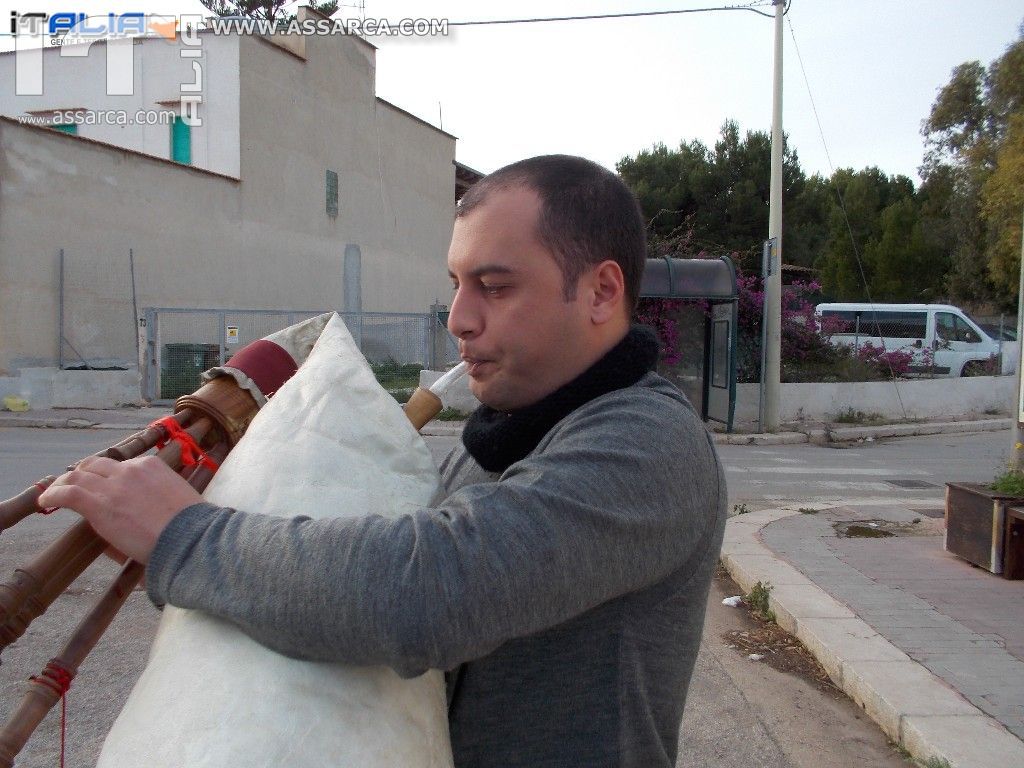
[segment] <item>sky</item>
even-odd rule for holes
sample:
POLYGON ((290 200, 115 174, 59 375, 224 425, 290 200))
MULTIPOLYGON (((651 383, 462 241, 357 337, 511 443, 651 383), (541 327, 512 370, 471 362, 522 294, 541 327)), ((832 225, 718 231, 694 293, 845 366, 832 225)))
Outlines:
MULTIPOLYGON (((722 11, 650 17, 461 27, 451 27, 448 37, 369 38, 377 47, 377 95, 457 136, 457 160, 485 173, 526 156, 550 153, 582 154, 612 169, 618 161, 659 143, 672 147, 696 139, 712 147, 725 120, 734 118, 742 130, 771 130, 773 20, 748 11, 722 11)), ((924 150, 920 126, 955 65, 974 59, 987 65, 1017 38, 1024 14, 1020 0, 860 0, 792 0, 784 28, 784 127, 806 173, 830 174, 832 168, 877 166, 886 173, 907 175, 916 181, 924 150), (810 99, 817 107, 824 144, 810 99)), ((459 21, 600 14, 710 7, 719 0, 524 0, 483 3, 458 0, 365 0, 363 14, 374 19, 431 18, 459 21)), ((24 2, 6 5, 19 11, 144 12, 174 14, 207 13, 196 0, 24 2)), ((343 7, 339 15, 359 15, 356 7, 343 7)), ((9 38, 0 38, 0 49, 11 47, 9 38)))

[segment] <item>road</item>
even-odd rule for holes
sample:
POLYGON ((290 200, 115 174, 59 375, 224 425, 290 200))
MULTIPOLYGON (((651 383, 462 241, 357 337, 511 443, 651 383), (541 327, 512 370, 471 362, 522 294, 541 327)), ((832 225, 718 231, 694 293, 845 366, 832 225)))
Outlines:
MULTIPOLYGON (((755 626, 741 611, 720 605, 722 597, 736 588, 720 578, 712 589, 704 637, 685 718, 679 766, 806 768, 820 765, 825 754, 829 765, 865 768, 908 765, 852 703, 809 682, 808 677, 775 670, 730 646, 726 634, 755 626)), ((999 471, 1010 437, 1004 433, 991 434, 938 436, 862 444, 843 449, 803 445, 774 447, 720 446, 733 504, 763 505, 788 500, 830 500, 856 498, 859 503, 882 503, 896 499, 926 508, 941 508, 944 480, 987 480, 999 471)), ((92 765, 104 735, 142 668, 159 615, 140 591, 131 599, 85 665, 67 700, 68 765, 92 765)), ((0 717, 6 719, 28 675, 37 672, 116 571, 109 561, 98 562, 31 627, 25 638, 6 650, 0 670, 0 717)), ((68 462, 114 443, 124 435, 114 431, 23 429, 0 429, 0 498, 8 498, 43 475, 60 470, 68 462)), ((47 517, 34 516, 0 536, 0 571, 4 577, 76 519, 72 513, 60 512, 47 517)), ((18 763, 25 768, 43 768, 58 764, 60 715, 54 711, 34 737, 18 763)), ((458 438, 429 438, 428 444, 439 459, 458 438)))
POLYGON ((720 456, 726 468, 730 499, 735 503, 798 501, 829 502, 844 499, 856 499, 858 504, 886 504, 896 502, 912 507, 942 506, 944 502, 944 483, 948 481, 987 482, 1004 470, 1012 436, 1007 432, 937 435, 831 446, 799 445, 766 447, 724 445, 719 447, 720 456))
MULTIPOLYGON (((726 470, 730 501, 734 504, 745 503, 751 506, 767 502, 771 505, 788 501, 827 502, 856 499, 858 504, 888 504, 894 501, 913 507, 942 506, 946 481, 986 482, 1004 470, 1012 436, 1007 432, 938 435, 827 446, 804 444, 761 447, 754 446, 718 445, 718 452, 726 470)), ((457 443, 459 438, 431 438, 431 448, 438 457, 457 443)))

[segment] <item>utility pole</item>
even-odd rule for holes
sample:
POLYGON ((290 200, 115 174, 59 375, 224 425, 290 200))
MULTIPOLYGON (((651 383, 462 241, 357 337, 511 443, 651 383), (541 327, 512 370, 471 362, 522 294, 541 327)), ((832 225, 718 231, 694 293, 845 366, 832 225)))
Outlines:
MULTIPOLYGON (((1020 422, 1024 414, 1024 392, 1022 392, 1022 377, 1024 377, 1024 342, 1022 342, 1022 332, 1024 332, 1024 223, 1022 223, 1022 234, 1021 257, 1018 299, 1017 328, 1017 343, 1020 350, 1016 375, 1017 385, 1015 389, 1016 401, 1013 406, 1012 411, 1015 424, 1011 449, 1010 469, 1017 471, 1024 471, 1024 425, 1020 422)), ((1000 344, 1006 344, 1001 340, 1000 344)))
POLYGON ((773 243, 764 282, 765 323, 763 365, 762 374, 764 397, 763 409, 764 419, 760 427, 763 432, 776 432, 780 423, 781 318, 782 217, 783 158, 782 108, 783 24, 784 0, 772 0, 775 8, 773 95, 771 153, 771 169, 768 237, 773 243))

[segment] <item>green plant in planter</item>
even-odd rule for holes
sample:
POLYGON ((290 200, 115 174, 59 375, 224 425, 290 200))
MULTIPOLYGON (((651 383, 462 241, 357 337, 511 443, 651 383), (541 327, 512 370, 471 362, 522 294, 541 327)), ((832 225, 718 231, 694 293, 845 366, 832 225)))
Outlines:
POLYGON ((1011 495, 1017 497, 1024 497, 1024 471, 1009 469, 995 477, 990 485, 990 489, 998 493, 1011 495))

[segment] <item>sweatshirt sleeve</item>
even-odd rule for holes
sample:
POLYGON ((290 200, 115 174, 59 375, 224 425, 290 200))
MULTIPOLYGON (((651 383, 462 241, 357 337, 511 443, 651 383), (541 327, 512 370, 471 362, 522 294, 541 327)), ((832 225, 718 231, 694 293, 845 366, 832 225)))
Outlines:
POLYGON ((431 668, 446 669, 487 654, 507 640, 552 627, 619 595, 653 584, 702 555, 711 543, 725 492, 720 466, 707 431, 688 407, 651 392, 645 397, 609 395, 582 407, 554 428, 534 453, 509 467, 497 481, 464 486, 437 506, 392 518, 375 515, 329 519, 281 518, 197 504, 180 513, 161 534, 147 569, 147 591, 154 602, 202 610, 229 620, 259 642, 290 657, 365 665, 386 665, 409 677, 431 668))

